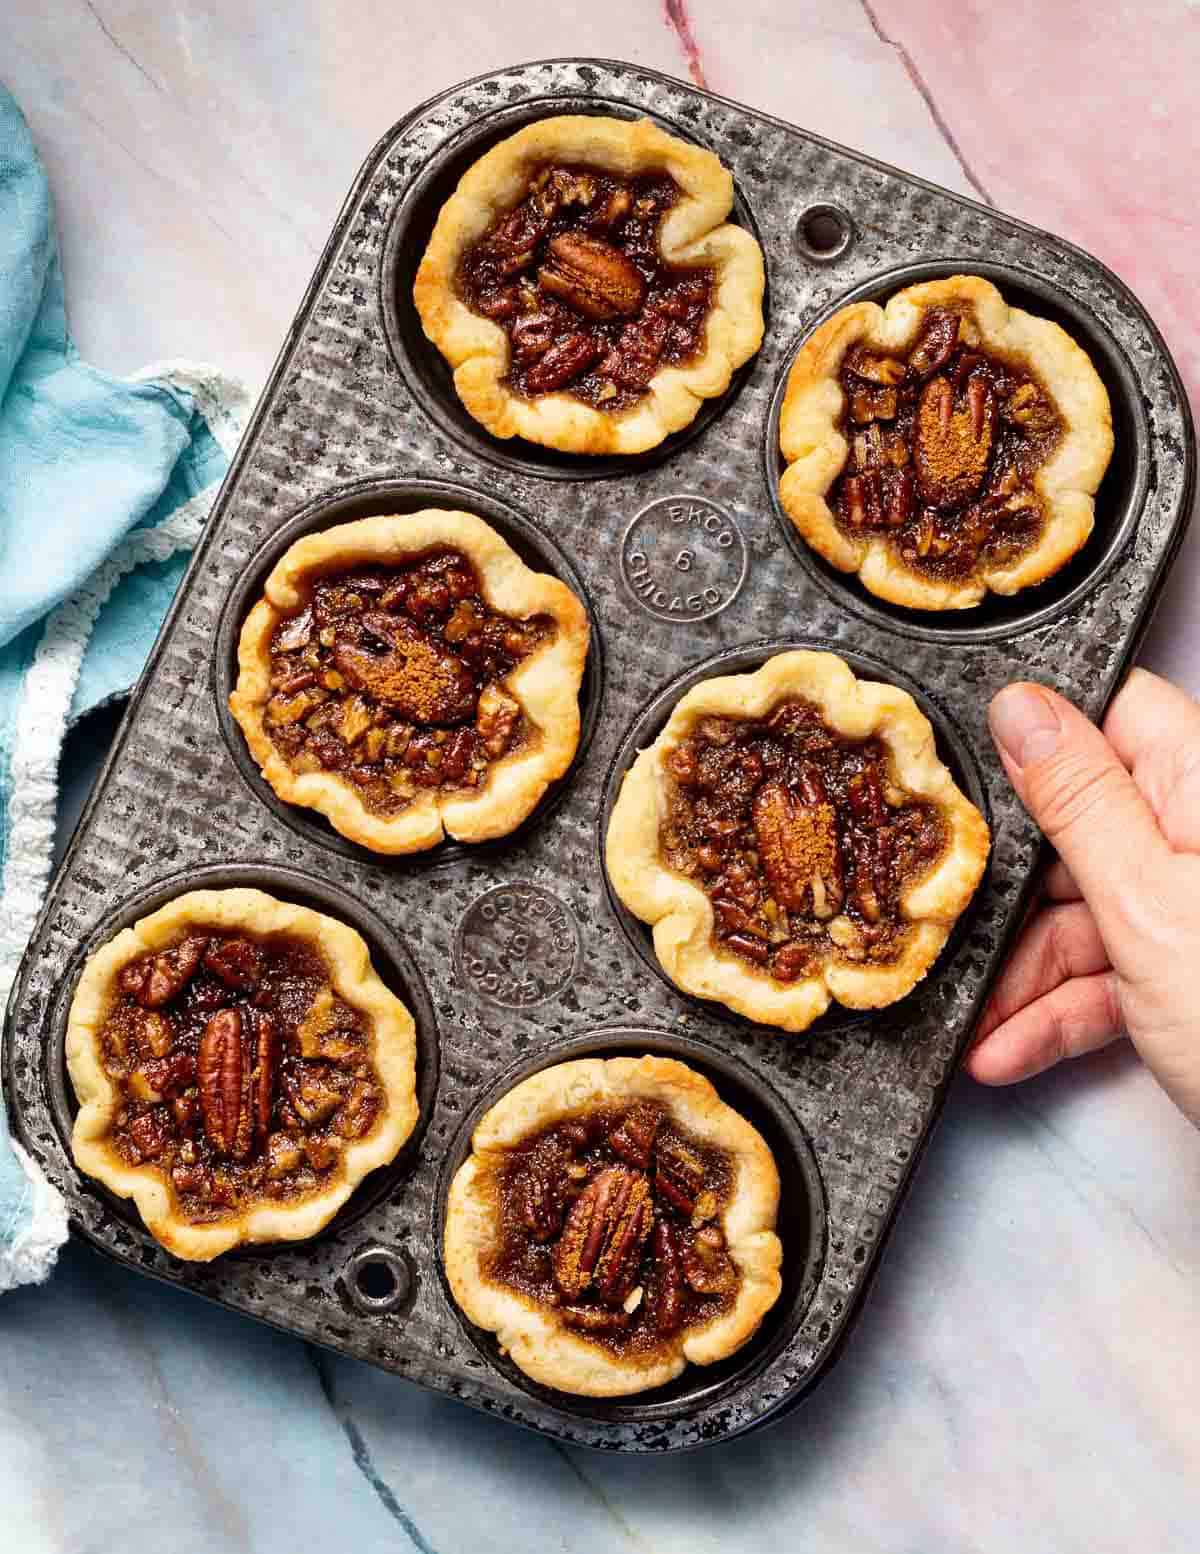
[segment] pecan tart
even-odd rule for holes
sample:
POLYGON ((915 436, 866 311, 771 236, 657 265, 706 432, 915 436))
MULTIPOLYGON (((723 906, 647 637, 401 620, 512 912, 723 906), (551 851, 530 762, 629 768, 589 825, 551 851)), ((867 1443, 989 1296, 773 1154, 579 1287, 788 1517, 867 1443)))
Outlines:
POLYGON ((1008 596, 1051 577, 1079 551, 1093 530, 1094 496, 1111 458, 1113 439, 1109 396, 1089 357, 1058 324, 1010 306, 992 284, 972 275, 909 286, 882 308, 871 302, 849 304, 820 327, 799 353, 789 378, 780 421, 781 450, 788 466, 780 482, 781 503, 806 542, 835 567, 858 574, 864 586, 880 598, 915 609, 938 610, 975 607, 989 591, 1008 596))
POLYGON ((724 393, 734 371, 756 352, 763 334, 764 259, 752 235, 727 221, 733 202, 733 179, 714 154, 667 134, 650 122, 564 115, 535 123, 500 143, 469 169, 439 217, 416 278, 414 300, 426 334, 453 367, 455 388, 466 409, 496 437, 516 436, 570 453, 631 454, 647 450, 693 421, 702 401, 724 393))
POLYGON ((295 1240, 312 1236, 327 1223, 367 1173, 393 1159, 416 1125, 415 1026, 407 1007, 378 979, 360 934, 337 920, 251 888, 190 891, 124 930, 89 958, 72 1002, 65 1041, 69 1074, 80 1105, 71 1143, 77 1165, 120 1197, 132 1197, 146 1226, 162 1245, 179 1258, 204 1262, 242 1243, 295 1240))
POLYGON ((379 853, 399 854, 428 849, 448 835, 469 843, 507 835, 531 813, 548 786, 568 768, 579 741, 578 693, 588 649, 589 627, 585 608, 565 583, 527 567, 505 541, 478 517, 462 512, 426 510, 411 515, 369 518, 301 538, 279 559, 241 632, 238 681, 229 705, 264 776, 283 800, 319 810, 344 835, 379 853))
POLYGON ((781 1245, 774 1231, 779 1197, 779 1175, 768 1147, 754 1127, 722 1101, 708 1080, 677 1060, 648 1057, 567 1061, 524 1080, 487 1112, 474 1130, 471 1154, 453 1179, 446 1208, 445 1267, 453 1296, 471 1322, 496 1334, 501 1347, 531 1379, 562 1391, 593 1396, 620 1396, 661 1385, 678 1375, 687 1363, 708 1364, 731 1355, 752 1336, 780 1293, 781 1245))
POLYGON ((989 828, 937 757, 931 726, 906 691, 857 678, 841 659, 825 652, 791 651, 772 658, 755 673, 705 680, 681 698, 659 738, 639 756, 625 778, 607 830, 606 865, 615 891, 631 912, 652 926, 657 959, 679 987, 767 1025, 802 1031, 835 1000, 853 1008, 879 1008, 907 994, 933 963, 982 876, 989 849, 989 828))

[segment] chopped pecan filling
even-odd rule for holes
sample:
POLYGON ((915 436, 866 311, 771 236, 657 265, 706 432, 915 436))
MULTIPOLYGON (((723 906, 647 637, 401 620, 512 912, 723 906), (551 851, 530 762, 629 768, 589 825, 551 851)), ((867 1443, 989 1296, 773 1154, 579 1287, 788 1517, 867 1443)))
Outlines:
POLYGON ((838 522, 850 535, 884 534, 909 568, 940 579, 966 578, 979 565, 1008 565, 1038 541, 1046 515, 1033 478, 1058 444, 1063 424, 1053 400, 1025 363, 983 351, 972 317, 947 308, 930 310, 907 358, 881 355, 860 344, 846 354, 839 377, 845 401, 840 426, 851 451, 830 497, 838 522))
POLYGON ((652 1352, 686 1328, 705 1324, 730 1307, 741 1277, 727 1250, 720 1220, 731 1189, 730 1163, 724 1153, 698 1142, 655 1103, 637 1102, 626 1107, 573 1114, 520 1144, 492 1174, 502 1233, 488 1270, 489 1277, 556 1311, 565 1326, 624 1355, 652 1352))
POLYGON ((708 718, 668 756, 668 811, 659 837, 665 864, 694 880, 713 901, 714 943, 785 983, 813 974, 828 957, 883 964, 897 957, 910 930, 899 909, 905 888, 935 863, 946 845, 945 825, 937 807, 916 799, 896 784, 888 751, 879 739, 851 740, 829 730, 815 704, 801 698, 783 702, 765 719, 708 718))
POLYGON ((225 933, 194 931, 172 948, 131 961, 120 973, 100 1039, 103 1067, 120 1094, 110 1143, 127 1165, 154 1167, 173 1188, 179 1210, 191 1223, 204 1224, 242 1213, 257 1201, 298 1199, 335 1180, 346 1145, 369 1132, 385 1105, 384 1091, 368 1055, 369 1021, 334 995, 325 963, 310 945, 278 935, 258 941, 225 933))
POLYGON ((540 168, 522 201, 464 255, 456 282, 469 308, 495 321, 506 331, 512 348, 508 387, 525 398, 564 390, 591 406, 617 413, 641 399, 659 367, 685 364, 701 353, 713 289, 713 272, 710 268, 669 266, 657 246, 660 221, 679 198, 679 188, 668 174, 657 172, 625 178, 578 165, 540 168))
POLYGON ((423 789, 476 789, 486 782, 489 764, 524 747, 535 736, 505 683, 506 676, 554 631, 551 621, 539 618, 524 622, 497 613, 484 601, 476 571, 461 553, 443 549, 397 567, 370 566, 318 578, 305 607, 276 626, 270 649, 272 694, 265 709, 264 726, 277 749, 295 772, 332 771, 354 785, 366 809, 385 816, 402 811, 423 789))

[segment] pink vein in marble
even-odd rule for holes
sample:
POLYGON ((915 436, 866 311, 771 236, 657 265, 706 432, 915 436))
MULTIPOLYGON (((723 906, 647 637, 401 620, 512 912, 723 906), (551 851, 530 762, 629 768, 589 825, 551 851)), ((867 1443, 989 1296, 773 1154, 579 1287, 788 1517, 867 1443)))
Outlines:
POLYGON ((678 38, 692 81, 701 88, 708 88, 699 48, 696 40, 685 0, 664 0, 664 12, 667 22, 678 38))

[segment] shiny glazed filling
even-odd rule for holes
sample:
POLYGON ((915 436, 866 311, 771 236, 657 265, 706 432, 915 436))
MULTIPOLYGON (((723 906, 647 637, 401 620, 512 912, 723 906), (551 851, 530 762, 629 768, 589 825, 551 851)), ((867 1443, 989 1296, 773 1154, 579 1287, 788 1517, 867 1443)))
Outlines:
POLYGON ((234 1217, 258 1201, 299 1199, 339 1177, 343 1149, 369 1132, 385 1106, 384 1092, 369 1055, 370 1021, 335 997, 324 960, 308 943, 278 934, 262 939, 194 929, 168 950, 142 956, 123 967, 114 985, 112 1006, 100 1035, 102 1064, 120 1095, 109 1142, 126 1165, 154 1167, 172 1188, 181 1214, 197 1225, 234 1217))
POLYGON ((732 1187, 731 1165, 725 1152, 703 1144, 677 1125, 661 1105, 645 1102, 572 1114, 524 1141, 485 1177, 499 1210, 500 1238, 485 1275, 558 1314, 564 1326, 624 1357, 653 1354, 683 1330, 708 1323, 732 1306, 741 1277, 726 1248, 720 1220, 732 1187))
POLYGON ((507 675, 553 633, 553 623, 543 617, 521 622, 492 610, 483 598, 477 572, 461 553, 450 549, 433 551, 402 566, 366 566, 321 577, 311 583, 309 603, 275 627, 270 646, 272 694, 265 708, 264 727, 276 748, 295 772, 331 771, 353 785, 367 810, 387 817, 404 809, 424 790, 472 790, 485 784, 491 763, 527 747, 537 736, 504 683, 507 675))
POLYGON ((946 848, 946 824, 937 808, 908 794, 894 779, 890 755, 880 739, 851 740, 829 729, 815 704, 800 698, 785 701, 764 719, 706 718, 666 759, 669 807, 659 836, 663 863, 693 880, 711 898, 714 914, 713 943, 785 984, 815 973, 828 958, 883 964, 897 959, 911 928, 900 912, 904 891, 931 868, 946 848))
POLYGON ((615 413, 642 399, 659 368, 689 363, 701 352, 713 294, 713 270, 670 266, 663 261, 657 241, 661 218, 679 199, 680 189, 668 174, 657 172, 624 178, 584 166, 542 167, 519 206, 497 222, 463 257, 456 282, 466 306, 500 324, 512 346, 507 386, 527 399, 563 390, 591 406, 615 413))
POLYGON ((848 535, 884 534, 909 569, 940 579, 966 578, 978 566, 1008 566, 1038 542, 1046 511, 1033 479, 1059 443, 1063 425, 1054 402, 1026 364, 981 350, 978 330, 970 315, 941 307, 929 311, 915 343, 904 358, 880 354, 860 344, 846 353, 839 376, 845 405, 838 424, 851 450, 829 499, 839 525, 848 535))

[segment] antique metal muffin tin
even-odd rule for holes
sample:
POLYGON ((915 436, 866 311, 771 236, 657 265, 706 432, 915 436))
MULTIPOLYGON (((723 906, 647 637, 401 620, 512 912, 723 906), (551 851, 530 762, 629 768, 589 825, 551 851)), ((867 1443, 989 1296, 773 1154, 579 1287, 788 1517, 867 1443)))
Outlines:
POLYGON ((67 1198, 76 1230, 119 1261, 568 1442, 639 1452, 687 1448, 750 1430, 797 1402, 828 1368, 862 1303, 957 1060, 1032 888, 1039 842, 996 763, 983 718, 990 694, 1017 675, 1052 682, 1096 715, 1111 696, 1146 624, 1189 513, 1194 460, 1189 413, 1175 368, 1152 322, 1120 281, 1072 245, 777 121, 648 71, 603 61, 555 61, 491 73, 429 101, 384 136, 351 191, 39 922, 12 995, 4 1051, 4 1087, 16 1132, 67 1198), (781 645, 828 645, 862 671, 909 686, 932 720, 944 755, 994 828, 989 874, 942 958, 913 996, 875 1016, 829 1014, 802 1037, 767 1031, 683 996, 658 973, 645 930, 610 899, 601 863, 604 824, 622 773, 685 687, 704 674, 754 666, 781 645), (162 1251, 126 1207, 72 1168, 62 1046, 66 1011, 85 956, 121 925, 186 887, 248 881, 336 913, 365 933, 381 973, 414 1009, 420 1040, 421 1131, 394 1165, 370 1178, 320 1238, 187 1266, 162 1251), (595 637, 584 690, 584 735, 574 768, 515 837, 481 849, 449 845, 408 861, 376 857, 336 836, 318 816, 282 806, 260 779, 224 709, 239 624, 268 567, 296 533, 365 513, 409 510, 459 504, 495 523, 530 560, 562 576, 587 599, 595 637), (635 1050, 680 1054, 763 1129, 781 1166, 785 1293, 756 1338, 735 1358, 648 1395, 604 1404, 533 1387, 451 1306, 438 1255, 445 1190, 481 1110, 519 1076, 572 1054, 635 1050), (440 206, 466 167, 499 139, 537 118, 563 112, 646 114, 716 152, 735 174, 738 216, 762 241, 770 283, 763 349, 687 431, 638 459, 591 461, 491 439, 457 404, 443 359, 424 341, 410 300, 412 274, 440 206), (1042 587, 960 616, 920 616, 876 602, 798 543, 776 502, 778 405, 795 348, 821 318, 853 296, 885 296, 917 277, 964 270, 994 277, 1009 297, 1064 322, 1095 360, 1112 397, 1118 451, 1098 497, 1096 532, 1079 559, 1042 587))

